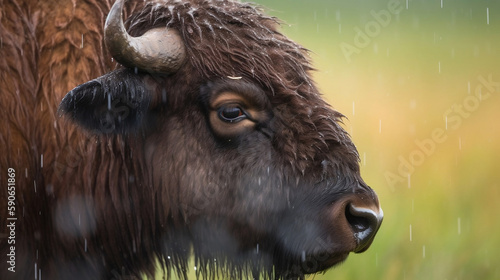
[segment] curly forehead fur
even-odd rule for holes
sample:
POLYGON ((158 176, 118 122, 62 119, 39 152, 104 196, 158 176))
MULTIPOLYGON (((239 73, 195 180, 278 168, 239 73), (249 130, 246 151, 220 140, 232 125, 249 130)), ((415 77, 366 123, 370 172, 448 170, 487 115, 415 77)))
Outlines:
POLYGON ((191 64, 207 77, 217 75, 221 77, 232 76, 243 76, 255 79, 267 87, 272 88, 279 84, 286 88, 295 89, 303 83, 310 83, 309 78, 306 72, 311 69, 309 62, 305 56, 306 50, 288 39, 276 30, 278 23, 277 19, 264 15, 261 10, 248 4, 230 1, 193 0, 195 1, 181 1, 149 2, 141 11, 130 18, 130 31, 132 35, 140 34, 148 29, 165 26, 179 30, 185 42, 191 64))
POLYGON ((283 123, 284 129, 276 137, 276 142, 280 144, 284 153, 288 155, 294 169, 305 172, 311 160, 320 160, 318 154, 332 154, 331 148, 337 144, 344 148, 335 151, 337 158, 327 160, 342 169, 340 162, 347 163, 351 171, 358 171, 358 154, 348 135, 339 125, 343 115, 332 109, 322 99, 309 74, 312 69, 307 50, 278 32, 280 22, 275 18, 264 15, 261 9, 246 3, 220 0, 203 0, 175 1, 147 2, 142 10, 134 14, 128 19, 129 31, 132 36, 138 36, 150 29, 164 26, 178 30, 184 41, 192 71, 197 71, 206 80, 217 78, 240 77, 255 81, 265 89, 271 102, 283 123))

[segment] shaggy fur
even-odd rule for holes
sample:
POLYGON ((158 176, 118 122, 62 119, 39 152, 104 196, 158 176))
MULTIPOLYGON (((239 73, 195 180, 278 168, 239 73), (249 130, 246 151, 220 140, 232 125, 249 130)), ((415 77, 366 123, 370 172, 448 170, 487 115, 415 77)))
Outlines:
MULTIPOLYGON (((278 21, 263 14, 259 8, 239 2, 206 0, 152 2, 126 5, 132 12, 126 23, 130 34, 137 37, 153 27, 168 27, 179 31, 186 47, 188 60, 178 72, 169 76, 142 73, 136 69, 118 69, 89 82, 115 67, 101 40, 104 20, 111 5, 105 1, 0 1, 0 119, 5 120, 0 127, 1 173, 9 167, 16 168, 16 217, 16 274, 8 274, 6 265, 8 246, 4 239, 0 244, 0 274, 2 279, 116 279, 155 276, 157 262, 164 267, 167 277, 174 273, 187 280, 189 255, 194 254, 197 274, 211 280, 218 276, 235 279, 249 276, 273 279, 301 279, 306 274, 324 270, 344 260, 354 247, 349 225, 330 213, 352 197, 378 205, 376 195, 360 178, 357 152, 347 133, 339 126, 342 116, 323 101, 310 76, 311 68, 307 51, 278 32, 278 21), (207 117, 210 98, 220 89, 258 89, 267 97, 263 102, 270 118, 259 123, 255 129, 228 141, 215 136, 207 117), (58 118, 57 105, 67 92, 82 82, 63 99, 59 112, 66 118, 58 118)), ((1 228, 6 229, 6 193, 0 194, 1 228)))

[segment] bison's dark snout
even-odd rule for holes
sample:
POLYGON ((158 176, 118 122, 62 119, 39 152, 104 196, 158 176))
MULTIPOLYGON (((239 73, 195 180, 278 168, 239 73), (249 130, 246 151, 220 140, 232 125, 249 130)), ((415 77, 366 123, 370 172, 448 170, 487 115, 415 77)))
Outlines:
POLYGON ((379 207, 376 208, 363 206, 357 206, 353 203, 349 203, 345 210, 345 215, 347 220, 353 231, 353 233, 357 243, 357 246, 354 250, 354 252, 359 253, 363 252, 368 249, 372 242, 380 226, 383 219, 383 210, 379 207))
POLYGON ((333 210, 334 219, 337 223, 336 227, 340 229, 346 241, 349 240, 350 246, 350 251, 357 253, 365 252, 371 244, 383 220, 383 212, 379 204, 377 196, 370 190, 369 194, 363 192, 349 195, 334 205, 333 210))

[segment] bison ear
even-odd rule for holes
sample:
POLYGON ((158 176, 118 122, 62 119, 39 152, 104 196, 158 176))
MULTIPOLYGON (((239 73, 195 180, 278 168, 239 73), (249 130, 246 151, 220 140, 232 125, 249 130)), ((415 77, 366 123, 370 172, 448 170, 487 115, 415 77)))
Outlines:
POLYGON ((59 107, 60 115, 65 115, 69 117, 78 124, 87 129, 97 133, 105 134, 134 132, 142 128, 145 121, 151 99, 152 91, 154 87, 147 77, 147 74, 134 73, 134 71, 127 69, 121 69, 109 73, 94 80, 78 86, 68 93, 63 99, 59 107))

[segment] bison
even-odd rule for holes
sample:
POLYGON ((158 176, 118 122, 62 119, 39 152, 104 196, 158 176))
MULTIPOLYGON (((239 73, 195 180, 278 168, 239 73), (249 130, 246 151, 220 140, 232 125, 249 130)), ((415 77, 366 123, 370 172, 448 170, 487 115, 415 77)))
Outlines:
POLYGON ((265 15, 261 8, 245 3, 221 0, 170 0, 124 4, 124 0, 118 0, 112 5, 105 0, 71 1, 0 0, 0 164, 2 188, 0 195, 1 254, 0 279, 119 279, 154 278, 158 266, 168 278, 174 273, 187 280, 189 270, 195 269, 198 276, 206 279, 225 278, 303 279, 305 275, 325 270, 345 260, 350 252, 361 253, 370 246, 383 218, 377 195, 361 178, 357 151, 348 134, 340 125, 343 117, 323 100, 311 77, 311 67, 308 51, 279 32, 279 20, 265 15))

